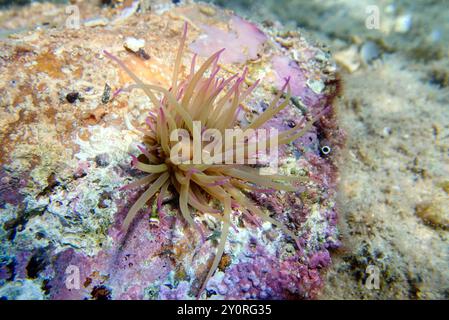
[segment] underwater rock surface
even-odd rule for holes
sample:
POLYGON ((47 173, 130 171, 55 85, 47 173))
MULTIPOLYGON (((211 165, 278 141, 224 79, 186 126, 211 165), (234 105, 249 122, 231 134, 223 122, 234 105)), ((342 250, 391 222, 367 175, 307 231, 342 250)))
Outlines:
MULTIPOLYGON (((120 190, 123 186, 136 179, 138 171, 132 168, 130 154, 138 153, 137 145, 141 142, 141 133, 136 129, 143 125, 152 104, 141 92, 118 92, 132 82, 130 78, 104 56, 104 48, 124 60, 127 66, 146 82, 168 87, 183 24, 186 20, 191 28, 187 41, 192 51, 184 57, 183 65, 187 66, 194 52, 201 56, 210 54, 208 47, 224 43, 232 49, 221 71, 230 75, 248 67, 248 78, 262 79, 261 84, 246 102, 243 121, 249 121, 266 108, 283 78, 291 77, 293 98, 291 104, 266 125, 282 131, 294 127, 306 112, 316 113, 330 106, 330 111, 315 124, 308 134, 280 150, 281 174, 309 177, 304 188, 295 192, 253 193, 252 199, 299 236, 302 249, 295 248, 293 240, 267 222, 258 227, 248 222, 235 209, 233 223, 219 267, 208 283, 201 299, 284 299, 315 298, 322 285, 321 270, 331 263, 329 251, 339 246, 335 194, 337 181, 336 158, 343 136, 337 125, 332 103, 339 90, 335 69, 325 50, 312 45, 299 33, 285 33, 273 27, 258 26, 227 11, 204 5, 167 6, 148 12, 138 11, 131 13, 129 8, 102 9, 84 4, 80 14, 89 22, 77 29, 64 28, 60 25, 15 33, 0 41, 0 139, 0 296, 9 299, 194 299, 214 257, 220 230, 219 223, 205 214, 194 218, 208 228, 210 235, 204 243, 181 217, 175 197, 166 200, 163 206, 164 216, 159 216, 152 201, 126 234, 122 229, 122 221, 142 190, 120 190), (129 50, 129 42, 140 44, 136 50, 129 50), (330 153, 321 151, 323 146, 330 148, 330 153), (245 50, 244 44, 251 45, 251 50, 245 50)), ((55 6, 54 10, 64 12, 64 7, 55 6)))

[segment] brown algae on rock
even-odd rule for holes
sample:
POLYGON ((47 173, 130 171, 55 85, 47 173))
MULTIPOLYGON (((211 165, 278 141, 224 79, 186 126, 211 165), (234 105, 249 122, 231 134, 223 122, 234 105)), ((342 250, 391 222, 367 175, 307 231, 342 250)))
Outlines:
POLYGON ((432 226, 447 229, 449 228, 449 211, 443 209, 442 203, 435 201, 422 202, 417 205, 415 209, 417 216, 421 218, 424 222, 432 226))

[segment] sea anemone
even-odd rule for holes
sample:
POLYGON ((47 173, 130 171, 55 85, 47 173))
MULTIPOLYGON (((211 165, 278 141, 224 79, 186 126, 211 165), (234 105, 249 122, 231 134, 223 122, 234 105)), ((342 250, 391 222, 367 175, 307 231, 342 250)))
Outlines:
MULTIPOLYGON (((263 175, 254 164, 254 160, 260 158, 260 149, 254 154, 254 144, 266 143, 265 151, 269 148, 268 143, 274 137, 244 134, 259 128, 288 105, 290 98, 289 79, 286 79, 285 84, 265 111, 236 135, 236 142, 230 145, 219 139, 213 139, 208 148, 203 141, 200 145, 203 155, 213 144, 215 152, 213 156, 219 156, 220 161, 211 163, 195 163, 193 151, 183 155, 180 162, 173 160, 173 154, 177 155, 185 140, 173 141, 172 133, 181 128, 191 136, 200 135, 203 139, 209 128, 220 134, 239 125, 237 119, 242 107, 242 103, 258 85, 259 80, 248 86, 245 81, 247 70, 243 71, 242 75, 234 75, 225 79, 218 76, 220 69, 218 62, 223 49, 210 56, 197 70, 195 65, 196 55, 193 56, 189 75, 180 82, 181 64, 187 33, 187 24, 185 24, 174 67, 171 88, 166 89, 156 85, 143 83, 121 60, 105 51, 106 55, 117 63, 136 83, 131 88, 141 88, 150 99, 154 107, 146 121, 148 128, 143 130, 144 138, 140 157, 133 157, 133 165, 148 175, 126 186, 130 188, 148 186, 146 190, 131 207, 123 223, 124 230, 128 229, 133 220, 146 203, 156 195, 157 207, 160 213, 163 198, 167 196, 168 188, 173 187, 179 197, 179 206, 181 214, 191 227, 199 233, 204 241, 204 231, 194 220, 191 209, 197 214, 209 214, 222 222, 222 230, 215 257, 201 288, 199 294, 203 291, 208 281, 218 266, 224 251, 225 244, 231 224, 231 215, 234 209, 254 223, 260 225, 259 219, 269 222, 278 227, 295 241, 301 250, 296 234, 271 217, 260 208, 247 196, 248 192, 261 190, 266 192, 278 190, 293 192, 299 190, 296 184, 301 182, 301 178, 276 174, 263 175), (235 154, 243 154, 244 162, 235 163, 235 154), (199 120, 200 128, 195 126, 199 120)), ((307 132, 321 113, 308 122, 304 119, 293 128, 275 135, 278 145, 287 144, 297 139, 307 132)))

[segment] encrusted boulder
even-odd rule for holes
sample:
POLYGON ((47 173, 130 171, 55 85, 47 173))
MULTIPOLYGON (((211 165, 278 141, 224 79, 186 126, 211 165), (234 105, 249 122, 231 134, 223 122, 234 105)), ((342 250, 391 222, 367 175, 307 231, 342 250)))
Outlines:
MULTIPOLYGON (((122 223, 127 211, 143 190, 122 190, 123 186, 136 179, 138 172, 132 167, 130 154, 137 154, 142 135, 139 130, 153 106, 150 100, 139 91, 122 90, 132 83, 128 75, 104 56, 105 49, 122 59, 130 69, 146 82, 169 87, 173 63, 184 23, 189 24, 188 49, 183 59, 183 74, 187 75, 192 55, 197 54, 199 60, 222 48, 226 48, 221 73, 230 75, 248 68, 248 80, 261 79, 261 84, 245 102, 242 122, 249 121, 263 111, 289 77, 293 96, 288 107, 266 124, 281 131, 294 127, 302 117, 328 108, 328 112, 301 138, 280 149, 280 173, 307 177, 307 182, 295 192, 255 192, 249 195, 255 203, 298 235, 301 248, 267 221, 257 226, 243 219, 236 208, 233 223, 219 267, 207 284, 201 298, 216 299, 283 299, 314 298, 322 285, 322 270, 331 263, 330 250, 338 247, 336 192, 337 178, 336 158, 344 136, 337 125, 333 101, 339 90, 339 81, 327 51, 310 43, 300 32, 284 32, 281 25, 269 26, 257 25, 230 12, 201 4, 159 6, 157 10, 143 12, 139 7, 103 9, 82 4, 80 28, 68 28, 64 21, 54 26, 13 33, 0 41, 0 166, 0 295, 8 299, 191 299, 196 297, 214 256, 220 231, 219 223, 206 215, 196 215, 195 219, 210 231, 204 243, 181 217, 175 193, 163 203, 164 216, 159 215, 152 200, 127 233, 122 231, 122 223)), ((53 10, 64 15, 65 7, 53 5, 53 10)))

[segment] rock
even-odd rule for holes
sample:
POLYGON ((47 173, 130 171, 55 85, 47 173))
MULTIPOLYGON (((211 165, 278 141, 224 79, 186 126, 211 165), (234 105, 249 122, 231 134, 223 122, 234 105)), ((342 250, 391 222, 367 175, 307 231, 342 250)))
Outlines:
POLYGON ((341 66, 349 72, 352 73, 359 69, 360 65, 360 60, 358 51, 357 46, 354 45, 345 50, 340 51, 335 53, 334 56, 335 61, 341 66))
MULTIPOLYGON (((132 79, 102 54, 105 49, 120 58, 143 82, 170 88, 174 61, 185 20, 196 26, 201 25, 222 30, 214 40, 240 39, 234 49, 243 50, 248 38, 258 46, 248 51, 232 52, 239 60, 221 61, 220 78, 248 69, 246 88, 262 75, 269 75, 246 99, 240 122, 253 120, 274 97, 283 76, 304 80, 295 84, 293 95, 301 103, 291 104, 266 123, 267 128, 286 130, 301 122, 304 113, 318 113, 328 106, 331 110, 311 127, 306 135, 279 150, 280 173, 300 176, 308 182, 293 192, 258 191, 248 194, 255 203, 298 235, 298 249, 295 242, 270 223, 253 223, 237 208, 233 208, 233 223, 220 266, 207 284, 206 291, 215 293, 209 299, 259 299, 314 298, 322 286, 322 271, 331 263, 327 251, 339 246, 336 224, 336 201, 337 171, 335 163, 343 138, 333 113, 333 101, 337 93, 338 79, 330 69, 334 65, 320 49, 313 46, 302 36, 292 39, 290 48, 274 47, 264 51, 262 41, 273 41, 278 31, 272 27, 266 29, 226 11, 213 7, 209 10, 194 3, 170 7, 165 10, 134 14, 137 10, 136 1, 112 23, 88 28, 70 29, 58 27, 15 34, 17 39, 34 35, 27 44, 31 49, 24 50, 19 41, 0 40, 1 61, 0 66, 0 157, 2 169, 0 173, 0 293, 9 299, 28 297, 50 299, 191 299, 196 297, 198 284, 205 278, 217 248, 215 239, 220 236, 221 224, 217 219, 191 209, 195 220, 202 224, 208 238, 202 243, 199 235, 181 217, 175 190, 168 190, 176 197, 163 200, 160 214, 153 199, 137 216, 127 235, 123 230, 123 220, 130 207, 144 190, 122 188, 141 177, 133 167, 130 154, 139 155, 138 145, 142 142, 141 128, 146 128, 146 117, 156 106, 139 90, 131 91, 132 79), (67 288, 67 274, 79 271, 80 289, 67 288), (333 151, 324 158, 320 149, 321 137, 327 137, 333 151), (136 54, 145 45, 151 60, 136 54), (244 27, 239 31, 225 29, 228 24, 244 27), (66 92, 60 88, 77 88, 79 95, 66 92), (126 49, 116 40, 129 39, 126 49), (9 277, 14 262, 15 278, 9 277), (76 104, 76 108, 65 103, 64 99, 76 104), (280 64, 273 63, 272 57, 278 57, 280 64), (35 254, 44 251, 45 256, 35 254)), ((194 52, 187 46, 200 40, 204 31, 190 27, 180 75, 186 78, 194 52)), ((95 7, 90 2, 80 8, 82 16, 113 16, 115 9, 95 7)), ((202 65, 205 57, 198 56, 197 63, 202 65)))
POLYGON ((84 26, 89 27, 106 26, 109 22, 110 21, 106 18, 102 17, 96 17, 84 21, 84 26))
POLYGON ((422 202, 415 206, 415 211, 416 215, 421 218, 424 222, 433 226, 448 229, 449 227, 449 211, 443 209, 442 205, 437 201, 432 201, 428 202, 422 202))
POLYGON ((405 33, 409 32, 412 26, 412 16, 409 14, 398 16, 395 22, 394 28, 394 32, 395 31, 399 33, 405 33))
POLYGON ((66 95, 66 99, 69 103, 73 103, 72 104, 76 102, 77 99, 78 101, 80 94, 79 96, 79 92, 71 92, 66 95))
POLYGON ((124 46, 125 48, 133 52, 137 53, 139 50, 144 48, 145 44, 145 40, 143 39, 137 39, 133 37, 128 37, 125 39, 124 46))
POLYGON ((134 15, 139 7, 140 1, 136 0, 132 2, 130 6, 127 6, 120 11, 121 12, 116 15, 115 15, 111 21, 111 24, 116 25, 118 25, 124 23, 131 17, 134 15))
POLYGON ((109 156, 107 153, 103 153, 101 154, 100 154, 95 157, 95 161, 97 165, 101 167, 105 167, 109 165, 110 161, 109 156))
POLYGON ((380 49, 375 42, 369 41, 367 41, 361 46, 360 51, 360 55, 361 59, 365 64, 369 64, 376 59, 380 57, 381 53, 380 49))

